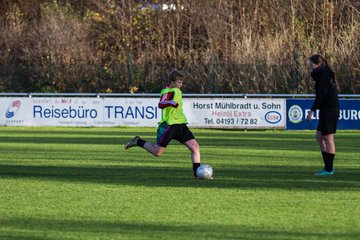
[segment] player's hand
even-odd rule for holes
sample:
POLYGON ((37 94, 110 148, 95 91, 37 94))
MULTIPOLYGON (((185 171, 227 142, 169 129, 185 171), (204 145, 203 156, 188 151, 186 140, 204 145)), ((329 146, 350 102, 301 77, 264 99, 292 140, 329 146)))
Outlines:
POLYGON ((310 111, 307 116, 306 118, 308 122, 310 122, 313 115, 313 111, 310 111))

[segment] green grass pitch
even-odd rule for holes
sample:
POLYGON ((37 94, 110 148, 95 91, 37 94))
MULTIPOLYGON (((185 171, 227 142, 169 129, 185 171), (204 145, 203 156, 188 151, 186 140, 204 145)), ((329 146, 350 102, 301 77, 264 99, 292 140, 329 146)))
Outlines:
POLYGON ((150 141, 155 141, 155 128, 66 128, 44 127, 0 127, 0 239, 87 239, 301 239, 360 239, 360 131, 339 131, 335 136, 337 151, 335 162, 336 175, 324 177, 313 176, 314 172, 322 168, 321 155, 314 139, 315 131, 285 131, 277 130, 257 131, 192 129, 200 145, 203 163, 210 164, 214 170, 214 180, 193 180, 189 150, 173 140, 162 157, 155 158, 140 148, 123 149, 123 144, 137 134, 150 141))

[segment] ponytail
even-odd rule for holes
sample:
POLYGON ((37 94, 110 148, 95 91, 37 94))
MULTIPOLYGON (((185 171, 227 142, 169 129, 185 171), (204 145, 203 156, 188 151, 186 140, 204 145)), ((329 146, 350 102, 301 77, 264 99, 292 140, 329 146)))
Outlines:
POLYGON ((337 93, 341 92, 340 91, 340 88, 335 76, 335 72, 332 77, 332 84, 333 84, 335 88, 337 93))

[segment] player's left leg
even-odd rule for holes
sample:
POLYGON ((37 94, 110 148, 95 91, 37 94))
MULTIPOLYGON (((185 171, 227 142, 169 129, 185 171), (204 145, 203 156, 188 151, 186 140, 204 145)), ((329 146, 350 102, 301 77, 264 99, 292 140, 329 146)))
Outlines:
POLYGON ((334 134, 330 134, 324 135, 323 136, 321 132, 317 132, 317 140, 322 151, 322 155, 324 164, 324 168, 321 172, 315 173, 315 175, 331 175, 335 173, 333 166, 334 159, 335 155, 335 151, 334 134))
POLYGON ((328 172, 334 172, 333 164, 335 156, 336 149, 335 148, 334 138, 334 134, 329 134, 325 136, 324 135, 324 140, 326 144, 327 154, 328 154, 327 159, 327 165, 325 170, 328 172))
POLYGON ((319 113, 319 123, 317 129, 316 136, 316 140, 321 150, 324 166, 324 167, 321 171, 314 174, 315 175, 331 175, 333 174, 332 165, 329 160, 330 156, 329 157, 330 153, 328 152, 327 141, 327 137, 325 137, 329 134, 328 113, 326 110, 321 110, 319 113))
POLYGON ((197 170, 200 165, 200 149, 199 145, 196 140, 197 139, 192 139, 190 140, 189 140, 184 143, 190 151, 191 152, 191 156, 193 168, 194 178, 197 178, 197 170))
POLYGON ((196 139, 192 139, 186 142, 185 143, 186 147, 187 146, 191 153, 191 158, 193 163, 200 163, 200 148, 198 142, 197 143, 196 139))
POLYGON ((329 153, 335 154, 336 150, 335 147, 334 138, 334 134, 329 134, 325 136, 323 136, 326 147, 326 151, 329 153))
POLYGON ((182 129, 181 134, 182 135, 176 136, 179 141, 187 146, 191 153, 191 158, 193 167, 194 177, 197 178, 197 170, 200 165, 200 148, 198 143, 193 134, 187 126, 186 124, 182 124, 181 127, 182 129))
POLYGON ((334 173, 333 164, 336 150, 335 147, 334 139, 334 135, 336 132, 339 115, 339 113, 338 109, 329 109, 331 110, 320 111, 323 112, 323 115, 319 117, 322 122, 322 127, 321 132, 323 141, 325 145, 326 157, 326 161, 325 168, 326 172, 330 173, 334 173))

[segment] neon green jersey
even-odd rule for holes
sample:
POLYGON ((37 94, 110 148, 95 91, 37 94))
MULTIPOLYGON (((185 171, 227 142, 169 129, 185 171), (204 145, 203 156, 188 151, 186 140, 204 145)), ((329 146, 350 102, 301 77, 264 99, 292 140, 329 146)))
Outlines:
POLYGON ((159 103, 158 105, 161 110, 162 108, 162 116, 161 123, 166 122, 168 125, 188 123, 185 115, 183 111, 183 107, 182 94, 181 90, 178 88, 172 88, 169 87, 162 89, 159 103))

